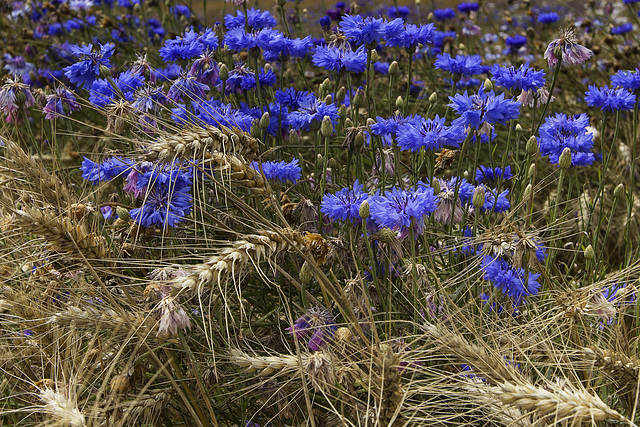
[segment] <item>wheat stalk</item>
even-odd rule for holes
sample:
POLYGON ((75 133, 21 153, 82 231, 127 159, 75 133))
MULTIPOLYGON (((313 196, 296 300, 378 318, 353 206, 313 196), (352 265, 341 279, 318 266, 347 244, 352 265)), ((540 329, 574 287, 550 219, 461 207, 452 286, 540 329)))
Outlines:
POLYGON ((583 354, 596 365, 613 374, 618 378, 623 380, 627 383, 637 383, 640 372, 640 362, 637 358, 628 356, 618 352, 594 347, 582 348, 583 354))
POLYGON ((403 425, 403 416, 399 413, 404 399, 401 383, 400 385, 401 374, 399 367, 400 360, 399 355, 394 353, 391 345, 381 345, 379 352, 374 359, 377 372, 373 379, 378 389, 376 393, 379 404, 377 418, 377 425, 386 426, 390 426, 403 425))
POLYGON ((54 314, 48 318, 48 323, 56 325, 62 325, 67 326, 72 325, 90 327, 100 325, 103 330, 111 330, 112 334, 116 334, 121 329, 125 327, 128 332, 132 327, 140 331, 142 335, 150 335, 152 330, 156 327, 156 321, 150 320, 141 313, 126 312, 122 311, 118 313, 111 309, 104 307, 87 307, 83 309, 75 306, 67 306, 65 310, 54 314))
POLYGON ((176 159, 191 160, 206 160, 214 153, 218 152, 231 155, 242 156, 249 159, 257 158, 258 153, 258 140, 238 128, 229 128, 225 126, 208 126, 185 130, 178 134, 161 137, 157 142, 150 144, 145 159, 151 161, 172 161, 176 159))

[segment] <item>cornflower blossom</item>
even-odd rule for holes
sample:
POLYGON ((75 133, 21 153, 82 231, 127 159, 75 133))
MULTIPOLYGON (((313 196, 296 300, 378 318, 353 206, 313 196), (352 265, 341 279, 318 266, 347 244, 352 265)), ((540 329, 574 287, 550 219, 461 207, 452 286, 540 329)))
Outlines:
POLYGON ((509 193, 509 189, 505 190, 498 194, 496 189, 491 190, 487 188, 485 191, 485 200, 483 205, 481 211, 485 212, 489 212, 500 213, 509 210, 511 206, 509 201, 507 197, 509 193))
MULTIPOLYGON (((116 97, 117 93, 111 82, 106 79, 96 79, 93 83, 90 92, 89 102, 99 107, 103 107, 113 101, 116 97)), ((113 81, 126 100, 133 101, 133 92, 143 84, 144 77, 129 70, 122 73, 116 78, 113 81)))
POLYGON ((543 24, 549 24, 557 22, 559 20, 559 16, 557 13, 553 12, 549 12, 547 13, 540 13, 538 16, 537 21, 543 24))
MULTIPOLYGON (((241 111, 235 109, 229 104, 223 104, 220 100, 211 99, 204 102, 200 102, 195 104, 198 119, 207 124, 218 127, 220 126, 237 127, 246 132, 250 132, 251 124, 255 117, 241 111)), ((185 123, 189 122, 187 114, 180 114, 181 122, 185 123)), ((181 111, 186 113, 186 109, 181 111)))
POLYGON ((370 126, 371 132, 372 134, 380 136, 387 142, 391 143, 390 137, 396 136, 399 130, 408 125, 419 126, 422 120, 421 116, 412 115, 405 117, 398 112, 397 112, 390 118, 376 117, 376 122, 370 126))
POLYGON ((640 70, 636 68, 634 71, 630 71, 620 70, 615 74, 611 76, 611 81, 613 86, 621 87, 628 90, 632 92, 636 92, 640 90, 640 70))
MULTIPOLYGON (((522 91, 520 95, 518 96, 517 101, 525 106, 538 108, 539 107, 546 104, 549 98, 549 93, 546 87, 542 86, 535 91, 531 90, 522 91)), ((551 96, 551 103, 555 100, 555 96, 551 96)))
POLYGON ((255 30, 260 30, 264 28, 274 28, 277 24, 277 19, 268 11, 262 11, 258 9, 252 8, 247 11, 247 17, 245 21, 245 15, 241 10, 237 10, 235 16, 228 14, 224 17, 224 21, 225 27, 229 30, 240 27, 244 27, 247 22, 249 27, 255 30))
POLYGON ((545 72, 541 70, 537 71, 529 66, 529 63, 526 63, 517 68, 513 66, 509 67, 503 67, 497 64, 491 69, 495 84, 510 89, 519 89, 525 91, 532 90, 530 91, 536 90, 545 84, 545 72))
POLYGON ((480 74, 483 72, 482 65, 482 59, 480 55, 473 55, 469 56, 463 55, 458 55, 454 58, 447 53, 437 55, 435 63, 435 68, 449 72, 455 78, 459 79, 463 76, 468 76, 480 74))
POLYGON ((411 24, 402 25, 405 23, 399 18, 386 24, 385 29, 385 38, 387 42, 386 45, 390 47, 399 46, 397 47, 410 48, 415 47, 420 44, 425 45, 430 44, 434 35, 435 27, 433 23, 419 26, 411 24), (401 28, 393 29, 394 22, 400 21, 401 28))
POLYGON ((345 188, 333 194, 328 194, 324 195, 321 205, 320 210, 323 214, 327 215, 331 220, 349 221, 354 224, 361 223, 361 218, 359 212, 360 206, 363 201, 367 200, 369 195, 362 190, 363 187, 356 178, 353 185, 353 189, 345 188))
POLYGON ((31 63, 27 62, 26 61, 23 56, 13 56, 8 53, 4 54, 2 59, 5 64, 3 69, 7 70, 10 75, 17 75, 21 76, 27 74, 35 70, 35 66, 31 63))
POLYGON ((212 29, 207 28, 202 35, 196 33, 193 29, 187 32, 181 37, 179 36, 174 39, 166 40, 162 48, 158 52, 165 62, 181 60, 185 60, 197 57, 208 51, 217 49, 218 45, 218 41, 217 36, 212 29))
POLYGON ((437 203, 433 188, 424 185, 414 189, 404 190, 396 188, 385 192, 384 195, 378 195, 369 197, 370 211, 370 215, 380 227, 387 227, 393 230, 399 230, 405 234, 410 226, 414 225, 418 234, 422 233, 423 225, 422 221, 425 216, 435 211, 437 207, 437 203))
POLYGON ((612 27, 610 31, 612 35, 622 35, 627 33, 633 30, 633 24, 631 23, 626 23, 624 24, 616 27, 612 27))
POLYGON ((548 156, 552 164, 558 164, 561 153, 567 147, 571 149, 572 159, 572 165, 576 166, 591 165, 595 159, 594 155, 591 150, 593 146, 593 134, 586 132, 589 125, 589 119, 587 115, 583 114, 573 116, 569 116, 559 113, 552 117, 547 117, 544 124, 540 127, 540 131, 538 142, 541 155, 548 156))
POLYGON ((476 182, 480 183, 488 181, 493 181, 501 178, 504 180, 510 180, 513 176, 510 166, 505 166, 504 170, 500 167, 493 168, 481 165, 479 165, 475 175, 476 182))
POLYGON ((176 301, 176 297, 167 295, 158 303, 155 309, 160 315, 160 322, 156 336, 159 337, 177 336, 179 330, 191 329, 191 323, 188 315, 184 308, 176 301))
POLYGON ((275 100, 277 105, 293 109, 298 109, 303 101, 306 100, 307 102, 315 97, 312 93, 305 91, 296 91, 294 88, 290 87, 286 89, 278 89, 275 93, 275 100))
POLYGON ((254 161, 250 165, 254 170, 258 171, 262 170, 266 179, 283 182, 290 181, 294 184, 301 176, 301 169, 298 159, 295 159, 288 163, 284 161, 276 162, 264 162, 260 164, 254 161))
POLYGON ((231 3, 237 6, 241 5, 247 0, 224 0, 228 3, 231 3))
POLYGON ((297 342, 304 338, 311 332, 312 334, 308 344, 309 349, 313 351, 317 351, 327 346, 327 341, 334 335, 338 328, 334 318, 329 310, 318 307, 314 307, 309 309, 305 314, 295 320, 294 325, 286 329, 294 338, 297 342))
POLYGON ((578 65, 583 63, 592 56, 593 52, 589 49, 579 44, 574 29, 562 29, 560 38, 553 40, 548 46, 544 55, 544 59, 547 59, 550 67, 554 67, 560 59, 565 63, 571 65, 578 65))
POLYGON ((173 101, 178 102, 184 98, 192 100, 203 100, 205 96, 204 92, 209 90, 209 86, 197 81, 195 76, 183 75, 174 81, 167 94, 167 97, 173 101))
POLYGON ((464 13, 469 13, 473 11, 478 11, 479 9, 479 3, 471 2, 462 2, 457 7, 459 12, 464 13))
POLYGON ((194 61, 188 73, 188 76, 195 77, 196 81, 208 85, 215 85, 219 78, 219 69, 218 64, 214 57, 214 51, 212 50, 202 54, 199 58, 194 61))
POLYGON ((393 19, 396 18, 404 18, 408 17, 410 13, 410 9, 408 7, 404 6, 399 6, 397 7, 393 6, 388 8, 387 12, 387 16, 393 19))
POLYGON ((375 43, 379 43, 384 36, 386 22, 381 18, 376 18, 370 17, 364 18, 359 15, 350 15, 346 14, 342 19, 339 25, 340 31, 357 45, 372 45, 375 43))
POLYGON ((72 54, 82 60, 62 69, 65 76, 74 84, 79 87, 91 87, 95 79, 100 73, 100 67, 110 67, 109 58, 114 54, 115 45, 111 43, 100 45, 100 52, 94 52, 92 44, 80 46, 76 45, 72 45, 68 48, 72 54))
POLYGON ((313 64, 324 69, 337 72, 345 68, 348 72, 360 73, 365 71, 367 56, 365 48, 361 46, 354 52, 348 44, 344 47, 330 46, 320 46, 316 47, 312 60, 313 64))
POLYGON ((637 96, 623 88, 612 89, 607 86, 600 88, 590 84, 589 89, 586 93, 585 100, 590 107, 600 108, 605 114, 617 111, 625 111, 633 109, 637 96))
POLYGON ((444 146, 449 146, 458 147, 460 142, 464 140, 465 136, 465 131, 463 127, 458 125, 446 126, 444 117, 440 118, 437 114, 434 119, 422 119, 418 123, 405 125, 398 129, 397 139, 398 147, 402 150, 410 150, 414 152, 422 148, 426 150, 436 150, 444 146))
POLYGON ((82 178, 96 185, 100 182, 110 181, 116 177, 123 176, 131 170, 134 164, 131 160, 118 157, 111 157, 100 163, 96 163, 85 157, 80 168, 82 174, 82 178))
MULTIPOLYGON (((438 223, 446 225, 451 223, 452 220, 456 224, 462 221, 464 213, 462 206, 462 196, 471 197, 464 194, 466 189, 465 189, 460 185, 458 188, 458 194, 456 195, 456 180, 454 179, 447 180, 436 178, 440 186, 440 192, 436 195, 437 201, 437 206, 432 216, 434 220, 438 223)), ((473 192, 473 186, 469 185, 471 188, 470 192, 473 192)))
POLYGON ((484 275, 484 279, 492 283, 495 288, 500 290, 503 294, 512 298, 516 304, 520 304, 524 297, 537 295, 540 285, 537 280, 541 274, 533 273, 529 273, 525 280, 525 272, 523 268, 516 268, 500 257, 484 256, 480 268, 484 275))
POLYGON ((455 16, 455 11, 451 8, 444 8, 442 9, 435 9, 433 12, 435 18, 439 21, 445 21, 449 19, 453 19, 455 16))
POLYGON ((43 109, 43 113, 45 113, 45 119, 50 120, 65 116, 72 111, 76 111, 80 109, 80 106, 76 100, 74 94, 62 86, 58 86, 54 94, 47 95, 46 99, 46 103, 43 109))
POLYGON ((520 103, 511 99, 505 99, 505 94, 495 95, 494 91, 485 92, 483 83, 480 87, 477 94, 469 96, 466 90, 463 94, 457 94, 453 97, 448 98, 453 102, 449 105, 457 113, 461 116, 452 122, 453 125, 459 125, 476 129, 480 129, 485 123, 491 125, 498 123, 505 125, 510 120, 516 119, 519 115, 520 103))
POLYGON ((131 218, 137 223, 145 227, 150 227, 156 225, 166 228, 167 226, 174 227, 179 222, 183 221, 185 216, 191 213, 192 205, 192 198, 190 194, 191 186, 191 172, 178 169, 178 165, 166 165, 161 168, 157 166, 153 169, 138 175, 136 185, 138 190, 145 190, 142 199, 143 205, 139 208, 135 208, 130 211, 131 218))
POLYGON ((300 103, 299 109, 295 111, 290 112, 288 116, 290 126, 296 130, 303 130, 308 131, 312 129, 318 130, 324 117, 329 116, 334 127, 337 123, 338 117, 338 110, 335 104, 327 104, 317 100, 314 96, 313 98, 303 99, 300 103))
POLYGON ((14 79, 7 78, 4 85, 0 89, 0 110, 6 114, 8 122, 17 122, 16 112, 20 109, 17 103, 19 93, 25 98, 20 102, 24 108, 32 107, 35 103, 35 100, 28 86, 19 81, 16 76, 14 79))

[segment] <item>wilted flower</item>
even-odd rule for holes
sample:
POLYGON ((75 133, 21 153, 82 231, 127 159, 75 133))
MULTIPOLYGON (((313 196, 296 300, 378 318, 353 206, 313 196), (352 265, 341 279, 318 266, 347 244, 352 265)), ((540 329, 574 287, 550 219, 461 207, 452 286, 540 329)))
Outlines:
POLYGON ((552 41, 547 48, 543 57, 548 60, 549 66, 553 67, 561 60, 570 65, 577 65, 583 63, 592 56, 593 52, 589 49, 579 44, 575 33, 575 29, 571 28, 572 29, 561 29, 561 37, 552 41))
POLYGON ((7 116, 7 121, 15 122, 17 118, 15 115, 19 108, 18 102, 26 108, 33 106, 35 104, 35 100, 28 86, 19 81, 16 76, 14 79, 7 78, 5 83, 0 90, 0 111, 4 112, 7 116))
POLYGON ((43 111, 45 114, 45 119, 49 120, 65 116, 70 112, 79 110, 80 106, 77 102, 74 94, 62 86, 58 86, 55 93, 47 96, 45 105, 43 111))
POLYGON ((308 345, 312 351, 317 351, 326 346, 326 341, 333 336, 337 328, 335 321, 329 310, 318 307, 314 307, 309 309, 304 315, 296 319, 293 326, 285 329, 293 335, 296 340, 302 340, 309 332, 313 332, 308 345))
POLYGON ((191 329, 191 325, 189 317, 187 313, 181 305, 171 296, 166 296, 157 304, 156 311, 160 311, 160 324, 156 336, 176 336, 179 330, 191 329))

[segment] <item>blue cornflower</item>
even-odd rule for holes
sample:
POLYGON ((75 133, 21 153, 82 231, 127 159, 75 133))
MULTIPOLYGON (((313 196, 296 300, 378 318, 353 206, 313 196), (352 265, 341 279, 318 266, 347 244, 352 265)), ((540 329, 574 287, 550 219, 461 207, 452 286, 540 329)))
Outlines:
POLYGON ((277 162, 264 162, 259 165, 256 161, 251 163, 251 167, 257 171, 260 171, 260 166, 262 167, 262 171, 267 179, 279 181, 283 182, 290 181, 294 183, 301 177, 301 169, 298 158, 288 163, 283 161, 277 162))
POLYGON ((130 217, 137 223, 145 227, 150 227, 156 225, 166 228, 167 226, 174 227, 179 222, 183 221, 185 216, 190 214, 192 206, 192 197, 190 194, 190 186, 180 185, 176 185, 154 184, 152 188, 148 189, 143 199, 144 203, 142 207, 130 210, 130 217))
POLYGON ((205 102, 197 103, 197 110, 198 112, 197 117, 205 123, 218 127, 220 126, 237 127, 247 132, 249 132, 254 117, 245 112, 234 109, 230 104, 224 104, 218 100, 211 99, 205 102))
POLYGON ((291 87, 284 90, 279 88, 275 93, 275 100, 277 104, 287 108, 296 109, 300 108, 300 103, 304 100, 309 100, 315 97, 312 93, 305 91, 298 91, 291 87))
POLYGON ((110 67, 109 59, 113 54, 115 48, 114 44, 108 43, 103 45, 101 43, 99 52, 92 51, 93 45, 91 44, 81 46, 75 45, 70 46, 69 49, 72 54, 82 60, 63 69, 65 76, 75 85, 85 87, 90 87, 95 79, 100 74, 100 66, 110 67))
POLYGON ((510 180, 513 176, 510 166, 506 166, 503 171, 502 168, 498 167, 493 168, 481 165, 479 165, 476 173, 475 178, 476 182, 481 183, 487 181, 493 181, 501 178, 504 180, 510 180))
POLYGON ((529 66, 529 62, 517 68, 513 66, 507 68, 496 64, 491 70, 494 79, 494 83, 508 89, 519 89, 524 91, 529 90, 536 90, 545 84, 545 73, 543 70, 537 71, 529 66))
POLYGON ((473 11, 478 11, 479 9, 479 4, 474 2, 462 2, 457 7, 459 12, 464 13, 469 13, 473 11))
POLYGON ((158 52, 165 62, 174 61, 181 59, 185 60, 200 56, 203 52, 204 46, 200 41, 198 35, 193 29, 185 33, 183 37, 178 36, 174 39, 166 40, 163 47, 158 52))
MULTIPOLYGON (((90 94, 89 101, 97 106, 102 107, 113 101, 116 96, 116 91, 110 82, 106 79, 98 79, 93 82, 90 94)), ((113 80, 126 99, 130 101, 133 99, 133 92, 143 84, 144 77, 127 70, 114 79, 113 80)))
POLYGON ((174 81, 167 94, 167 97, 173 101, 178 102, 182 99, 197 100, 202 100, 205 96, 204 92, 209 90, 209 86, 205 84, 198 82, 194 76, 187 76, 183 75, 174 81))
POLYGON ((348 45, 343 48, 323 45, 317 47, 313 55, 312 61, 314 65, 324 68, 330 71, 339 71, 343 68, 351 72, 357 73, 364 72, 366 65, 366 51, 362 45, 354 52, 348 45))
POLYGON ((31 63, 27 62, 23 57, 18 55, 14 56, 13 56, 8 53, 4 54, 2 59, 5 64, 3 68, 8 71, 10 75, 17 75, 21 76, 27 74, 35 70, 35 66, 31 63))
POLYGON ((483 207, 480 209, 484 212, 490 211, 496 213, 504 212, 510 209, 510 203, 507 197, 509 193, 508 189, 498 194, 496 189, 491 190, 485 187, 485 201, 483 207))
POLYGON ((82 170, 82 178, 91 182, 94 186, 100 182, 109 181, 117 177, 122 176, 134 166, 133 162, 128 159, 123 159, 119 157, 111 157, 100 163, 96 163, 85 157, 79 170, 82 170))
POLYGON ((610 78, 613 86, 618 86, 633 92, 640 90, 640 70, 636 68, 636 70, 632 71, 628 71, 620 70, 610 78))
POLYGON ((329 16, 325 15, 319 19, 319 23, 321 27, 324 31, 326 31, 330 30, 331 23, 331 19, 329 16))
MULTIPOLYGON (((271 28, 277 26, 277 21, 269 11, 263 11, 253 8, 247 11, 247 21, 250 28, 258 30, 265 28, 271 28)), ((245 26, 245 16, 243 12, 237 9, 235 16, 229 14, 225 16, 224 20, 225 22, 225 27, 229 30, 231 29, 245 26)))
POLYGON ((557 22, 559 20, 559 16, 557 13, 553 12, 550 12, 546 13, 541 13, 539 14, 537 19, 539 23, 545 24, 549 24, 557 22))
POLYGON ((589 89, 586 93, 585 100, 589 106, 599 108, 605 113, 611 113, 617 111, 633 110, 636 99, 636 95, 623 88, 612 89, 607 86, 600 88, 590 84, 589 89))
POLYGON ((192 16, 192 13, 188 6, 184 5, 177 5, 170 7, 170 12, 173 13, 176 18, 180 18, 182 16, 188 18, 192 16))
POLYGON ((398 129, 397 140, 398 146, 403 150, 407 150, 416 151, 422 148, 426 150, 436 150, 444 146, 449 146, 458 147, 460 142, 465 139, 465 131, 463 127, 458 125, 448 126, 445 125, 445 118, 440 118, 437 114, 434 119, 426 119, 422 118, 418 123, 405 125, 398 129))
POLYGON ((342 19, 339 25, 341 31, 347 37, 353 41, 358 45, 369 45, 380 42, 384 34, 385 23, 383 19, 370 17, 364 18, 359 15, 350 15, 346 14, 342 19))
POLYGON ((448 53, 438 54, 435 64, 435 67, 446 71, 453 75, 454 77, 459 78, 462 76, 467 76, 481 74, 483 70, 482 67, 482 59, 480 55, 473 55, 469 56, 463 55, 457 55, 454 59, 448 53))
MULTIPOLYGON (((413 24, 407 24, 403 30, 399 31, 395 31, 392 33, 387 33, 385 37, 387 41, 387 46, 391 47, 396 46, 407 48, 414 47, 420 44, 425 45, 430 44, 435 32, 435 25, 431 23, 426 25, 417 26, 413 24)), ((387 27, 391 25, 393 23, 388 23, 387 27)))
POLYGON ((625 23, 625 24, 615 27, 611 28, 611 31, 610 31, 612 35, 620 35, 625 34, 633 30, 633 24, 631 23, 625 23))
POLYGON ((266 131, 269 135, 276 136, 283 133, 288 127, 288 109, 282 108, 279 104, 271 103, 263 110, 258 107, 249 108, 245 103, 241 103, 240 113, 241 112, 250 116, 254 119, 260 120, 263 116, 264 112, 268 112, 270 117, 269 124, 266 129, 266 131))
POLYGON ((423 217, 435 211, 437 207, 437 200, 433 188, 422 186, 416 189, 404 190, 396 188, 386 192, 382 195, 373 196, 369 197, 370 211, 370 215, 380 227, 387 227, 393 229, 406 229, 414 224, 420 229, 423 217))
POLYGON ((45 113, 45 119, 49 120, 65 116, 70 112, 79 110, 80 106, 76 100, 74 94, 62 86, 58 86, 54 94, 47 95, 46 99, 46 103, 43 109, 43 113, 45 113))
POLYGON ((461 116, 453 121, 453 125, 460 125, 478 130, 484 122, 492 125, 496 123, 505 124, 510 120, 516 119, 519 115, 520 103, 511 99, 505 99, 504 93, 496 96, 493 91, 486 93, 482 84, 477 94, 469 96, 466 90, 463 94, 457 94, 453 97, 448 97, 452 102, 449 106, 461 116))
POLYGON ((368 194, 362 191, 363 186, 356 179, 353 185, 353 189, 345 188, 334 194, 326 194, 323 198, 320 209, 322 213, 326 215, 333 220, 350 221, 355 224, 360 223, 361 219, 359 213, 360 205, 368 198, 368 194))
POLYGON ((541 274, 529 273, 525 285, 525 272, 523 268, 515 268, 505 260, 501 258, 496 258, 489 256, 484 256, 482 260, 481 269, 484 274, 484 279, 491 282, 495 288, 501 290, 503 294, 513 298, 518 305, 524 297, 532 295, 537 295, 540 285, 537 280, 541 274))
POLYGON ((146 23, 147 29, 147 33, 150 40, 155 41, 159 41, 165 38, 166 32, 162 25, 161 21, 156 18, 149 18, 146 23))
POLYGON ((404 6, 400 6, 396 7, 393 6, 388 8, 387 12, 387 16, 393 19, 396 18, 405 18, 410 14, 410 10, 408 7, 404 6))
POLYGON ((333 125, 337 125, 338 113, 337 108, 335 104, 327 104, 318 100, 314 97, 301 100, 298 110, 290 112, 288 117, 290 126, 294 129, 309 131, 312 127, 315 129, 319 129, 322 121, 325 116, 330 117, 333 125))
POLYGON ((593 144, 593 135, 585 130, 589 124, 589 117, 585 114, 570 116, 559 113, 552 117, 547 117, 544 124, 540 128, 539 140, 538 141, 541 155, 548 156, 552 164, 558 164, 560 155, 566 146, 572 150, 572 165, 576 166, 591 165, 595 159, 592 150, 593 144))
POLYGON ((151 70, 152 74, 150 80, 153 82, 157 82, 170 81, 175 79, 180 76, 182 72, 182 68, 177 64, 169 64, 166 68, 160 69, 155 69, 151 70))
POLYGON ((388 75, 389 68, 390 64, 387 62, 376 61, 373 65, 374 72, 383 75, 388 75))
POLYGON ((162 87, 149 85, 145 85, 134 93, 133 101, 131 107, 142 113, 153 112, 159 111, 162 105, 168 102, 168 98, 164 93, 162 87))
POLYGON ((195 78, 198 82, 208 85, 215 85, 219 78, 219 70, 218 63, 215 59, 213 50, 204 53, 197 59, 193 63, 188 73, 188 75, 195 78))
POLYGON ((416 126, 420 125, 422 118, 418 116, 412 115, 405 117, 398 113, 389 118, 376 117, 376 123, 370 125, 371 133, 383 137, 390 136, 394 136, 397 134, 398 130, 407 125, 412 124, 416 126))
POLYGON ((513 51, 517 51, 519 49, 523 46, 527 44, 527 37, 519 34, 511 37, 507 37, 505 40, 506 45, 510 47, 513 51))
POLYGON ((451 8, 444 8, 442 9, 435 9, 433 12, 434 15, 437 21, 444 21, 455 17, 455 11, 451 8))

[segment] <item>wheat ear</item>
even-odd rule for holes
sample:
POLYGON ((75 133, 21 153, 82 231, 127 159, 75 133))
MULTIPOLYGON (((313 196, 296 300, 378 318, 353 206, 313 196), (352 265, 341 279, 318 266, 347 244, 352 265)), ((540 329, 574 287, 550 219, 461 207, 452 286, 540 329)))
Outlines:
POLYGON ((225 126, 207 126, 187 130, 175 135, 168 135, 151 144, 145 157, 150 161, 172 161, 176 159, 187 160, 206 160, 215 152, 241 156, 250 159, 258 157, 258 140, 254 138, 248 133, 236 128, 229 128, 225 126))
POLYGON ((625 382, 635 384, 638 380, 640 372, 640 360, 634 357, 630 357, 618 352, 602 349, 596 347, 582 348, 583 354, 596 365, 615 375, 617 379, 621 379, 625 382))
POLYGON ((83 309, 72 306, 67 306, 66 310, 50 316, 48 322, 57 325, 71 325, 89 327, 94 327, 97 325, 103 330, 110 330, 114 335, 124 327, 128 333, 131 327, 139 331, 141 335, 151 335, 151 333, 157 326, 155 319, 150 319, 143 314, 123 311, 118 313, 113 310, 103 307, 87 307, 83 309))
POLYGON ((399 355, 394 353, 391 346, 385 344, 380 347, 379 352, 374 359, 377 373, 374 377, 374 381, 378 389, 376 393, 379 403, 377 419, 379 420, 377 425, 386 426, 390 426, 403 425, 403 416, 399 413, 404 399, 400 382, 401 376, 399 369, 400 360, 399 355))
POLYGON ((75 254, 81 252, 79 259, 96 260, 103 260, 111 258, 111 252, 104 237, 90 231, 86 223, 82 220, 75 222, 68 218, 56 214, 50 209, 41 210, 27 208, 23 210, 15 210, 16 218, 15 224, 19 226, 24 230, 43 237, 47 242, 51 249, 64 253, 75 254))
POLYGON ((524 410, 536 412, 540 416, 546 416, 553 417, 555 424, 566 421, 572 420, 572 425, 578 425, 582 423, 593 423, 608 420, 618 421, 631 426, 635 426, 635 424, 622 415, 605 404, 598 396, 590 394, 585 391, 575 389, 566 385, 560 386, 554 386, 550 389, 535 387, 534 385, 523 382, 516 384, 509 382, 505 382, 488 388, 489 392, 493 393, 497 400, 506 405, 512 405, 524 410))

